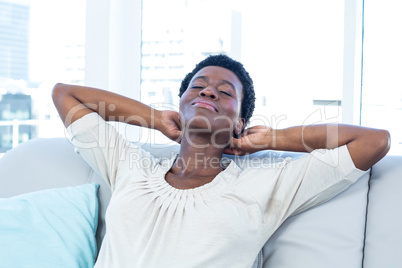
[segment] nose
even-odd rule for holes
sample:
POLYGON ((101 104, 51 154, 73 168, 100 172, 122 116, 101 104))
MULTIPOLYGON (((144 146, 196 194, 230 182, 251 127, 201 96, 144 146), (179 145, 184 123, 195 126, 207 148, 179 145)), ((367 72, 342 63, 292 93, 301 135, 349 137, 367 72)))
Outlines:
POLYGON ((200 90, 199 96, 204 97, 208 97, 214 100, 217 100, 218 98, 218 94, 216 94, 216 92, 209 87, 204 88, 201 92, 200 90))

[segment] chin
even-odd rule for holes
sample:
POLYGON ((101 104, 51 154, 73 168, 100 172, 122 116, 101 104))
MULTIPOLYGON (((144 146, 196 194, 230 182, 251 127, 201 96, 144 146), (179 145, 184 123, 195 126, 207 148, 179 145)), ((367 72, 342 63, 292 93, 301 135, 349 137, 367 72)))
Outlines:
POLYGON ((187 120, 186 121, 186 127, 189 129, 200 129, 204 130, 203 133, 212 132, 212 123, 214 122, 209 121, 208 118, 199 116, 195 116, 195 117, 190 118, 187 120))
POLYGON ((185 124, 188 129, 199 129, 203 131, 203 133, 208 133, 208 132, 212 134, 214 131, 218 131, 223 132, 223 130, 228 130, 224 132, 233 133, 234 126, 233 119, 229 117, 216 115, 212 115, 210 111, 206 110, 205 111, 200 109, 197 113, 184 113, 185 124))
POLYGON ((233 129, 232 129, 226 124, 222 124, 216 121, 212 121, 212 122, 206 120, 199 119, 201 120, 193 120, 189 122, 186 126, 187 130, 192 134, 197 134, 197 132, 201 135, 208 135, 216 141, 229 140, 233 133, 233 129))

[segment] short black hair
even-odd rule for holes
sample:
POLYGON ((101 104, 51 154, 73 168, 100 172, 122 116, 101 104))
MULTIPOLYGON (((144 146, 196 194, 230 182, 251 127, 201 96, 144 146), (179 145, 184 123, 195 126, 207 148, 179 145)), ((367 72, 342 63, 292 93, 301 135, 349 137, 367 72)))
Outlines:
POLYGON ((179 97, 181 97, 188 87, 191 80, 195 74, 203 68, 209 66, 217 66, 222 67, 231 71, 238 77, 242 84, 243 88, 243 100, 241 104, 241 116, 245 121, 246 126, 253 113, 255 106, 255 95, 253 81, 250 76, 248 72, 244 68, 243 64, 223 54, 217 55, 211 55, 197 64, 193 70, 185 76, 185 77, 182 81, 179 94, 179 97))

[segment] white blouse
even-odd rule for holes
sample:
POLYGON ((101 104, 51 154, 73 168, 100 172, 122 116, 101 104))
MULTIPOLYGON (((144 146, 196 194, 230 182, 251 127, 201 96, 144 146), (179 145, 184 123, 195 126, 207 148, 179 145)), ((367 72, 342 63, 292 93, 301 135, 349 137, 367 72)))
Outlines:
POLYGON ((330 199, 353 184, 364 172, 355 167, 346 146, 330 150, 316 150, 295 160, 288 158, 280 162, 257 166, 254 164, 241 168, 230 160, 225 170, 216 176, 212 182, 196 188, 183 190, 172 187, 165 179, 165 175, 170 169, 176 157, 158 159, 134 144, 130 143, 96 113, 91 113, 71 124, 67 130, 76 149, 95 171, 99 173, 109 184, 112 190, 112 197, 106 213, 106 232, 95 267, 100 268, 149 267, 251 267, 257 254, 268 239, 286 218, 330 199))

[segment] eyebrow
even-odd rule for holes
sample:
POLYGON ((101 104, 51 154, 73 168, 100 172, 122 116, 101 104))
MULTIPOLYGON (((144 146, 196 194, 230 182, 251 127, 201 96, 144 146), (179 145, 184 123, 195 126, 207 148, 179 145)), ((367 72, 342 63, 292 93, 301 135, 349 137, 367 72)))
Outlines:
MULTIPOLYGON (((224 83, 222 84, 228 84, 236 93, 236 89, 234 85, 230 81, 224 80, 220 80, 220 82, 224 83)), ((205 76, 198 76, 194 78, 193 81, 198 80, 196 79, 206 80, 204 81, 209 81, 209 78, 205 76)))

